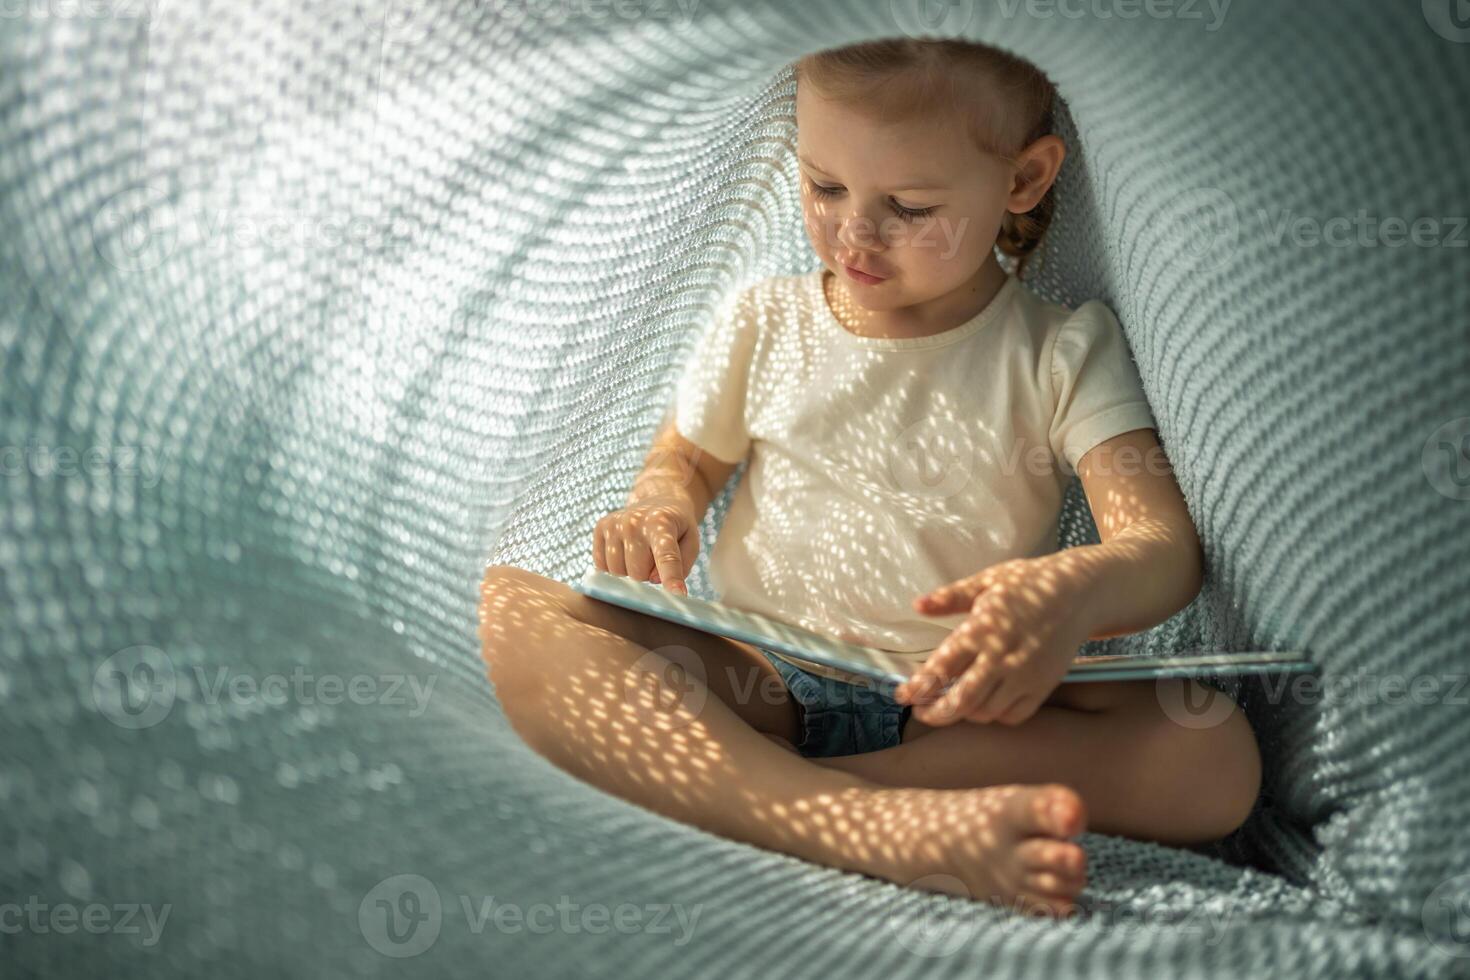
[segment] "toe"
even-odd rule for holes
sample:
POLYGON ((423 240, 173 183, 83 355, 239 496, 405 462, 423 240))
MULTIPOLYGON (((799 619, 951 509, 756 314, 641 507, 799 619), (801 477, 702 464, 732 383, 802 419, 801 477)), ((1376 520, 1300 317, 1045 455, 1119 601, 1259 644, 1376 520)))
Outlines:
POLYGON ((1083 802, 1076 792, 1061 784, 1049 784, 1037 788, 1029 801, 1029 810, 1024 825, 1029 833, 1035 835, 1047 835, 1059 838, 1069 838, 1081 832, 1085 825, 1085 812, 1083 802))
POLYGON ((1024 867, 1031 871, 1050 871, 1069 878, 1078 878, 1085 874, 1086 856, 1082 848, 1075 843, 1035 837, 1021 842, 1017 852, 1024 867))

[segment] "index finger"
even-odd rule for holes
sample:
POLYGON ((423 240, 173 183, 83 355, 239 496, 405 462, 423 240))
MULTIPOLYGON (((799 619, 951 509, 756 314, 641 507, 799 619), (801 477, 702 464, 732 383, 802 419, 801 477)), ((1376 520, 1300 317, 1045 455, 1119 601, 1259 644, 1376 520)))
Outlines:
POLYGON ((917 669, 908 681, 899 687, 900 692, 915 701, 921 700, 954 681, 978 655, 978 647, 974 640, 975 627, 972 621, 967 620, 952 631, 927 659, 917 669))
POLYGON ((666 520, 659 520, 650 529, 649 536, 656 569, 661 583, 665 589, 687 595, 680 549, 671 523, 666 520))

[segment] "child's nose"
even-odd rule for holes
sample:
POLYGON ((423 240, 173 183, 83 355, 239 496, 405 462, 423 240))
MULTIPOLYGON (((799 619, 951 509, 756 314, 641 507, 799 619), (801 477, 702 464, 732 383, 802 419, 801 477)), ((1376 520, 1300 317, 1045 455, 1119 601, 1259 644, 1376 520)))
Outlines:
POLYGON ((866 213, 847 213, 838 228, 838 239, 841 244, 855 251, 880 251, 886 248, 886 243, 882 240, 880 224, 866 213))

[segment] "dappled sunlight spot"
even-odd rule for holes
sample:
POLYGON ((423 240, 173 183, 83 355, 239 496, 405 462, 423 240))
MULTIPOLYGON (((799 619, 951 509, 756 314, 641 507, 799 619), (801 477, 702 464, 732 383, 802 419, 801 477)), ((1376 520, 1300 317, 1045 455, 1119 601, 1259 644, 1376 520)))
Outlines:
MULTIPOLYGON (((1005 559, 1053 553, 1058 547, 1057 515, 1070 477, 1059 468, 1042 419, 992 406, 976 411, 976 370, 1009 372, 1001 388, 1034 387, 1037 363, 1016 355, 1014 333, 1028 329, 1020 320, 982 311, 960 321, 963 347, 939 347, 943 354, 883 347, 888 340, 921 339, 957 329, 956 322, 906 324, 856 303, 837 276, 823 271, 765 280, 757 301, 741 303, 750 349, 740 351, 759 360, 739 375, 747 384, 742 420, 750 441, 747 467, 710 556, 710 580, 721 601, 817 633, 922 660, 965 618, 961 612, 920 614, 913 599, 1005 559), (874 431, 890 431, 894 418, 903 422, 895 439, 874 439, 874 431)), ((691 361, 690 391, 720 384, 720 365, 703 366, 691 361)), ((1018 287, 996 295, 997 307, 1019 302, 1018 287)), ((686 420, 696 432, 712 419, 686 420)), ((1040 331, 1026 350, 1040 350, 1040 331)))
POLYGON ((939 790, 881 787, 787 751, 744 722, 696 676, 624 636, 570 615, 569 607, 614 624, 623 611, 573 605, 582 600, 566 586, 527 572, 501 569, 490 574, 480 617, 488 673, 505 681, 501 702, 510 723, 531 747, 556 766, 612 794, 727 837, 835 867, 905 884, 940 872, 962 882, 972 898, 995 902, 1043 901, 1025 892, 1018 844, 1044 831, 1028 809, 1015 804, 1043 791, 1036 787, 939 790), (498 618, 493 612, 515 608, 518 614, 498 618))
POLYGON ((482 642, 491 679, 506 678, 507 689, 536 704, 537 722, 529 725, 514 696, 501 698, 513 726, 538 750, 561 766, 585 777, 594 771, 619 772, 629 786, 688 788, 691 792, 712 787, 719 751, 681 729, 698 721, 679 707, 677 694, 659 686, 656 678, 628 668, 611 657, 580 655, 576 651, 621 641, 633 652, 642 649, 569 615, 561 599, 546 589, 549 580, 518 570, 503 570, 488 578, 480 612, 482 642))

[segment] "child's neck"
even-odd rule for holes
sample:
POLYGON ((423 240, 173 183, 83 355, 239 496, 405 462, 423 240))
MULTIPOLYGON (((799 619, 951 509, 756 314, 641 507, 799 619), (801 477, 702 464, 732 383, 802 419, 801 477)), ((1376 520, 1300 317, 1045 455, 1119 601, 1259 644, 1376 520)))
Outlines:
POLYGON ((873 311, 856 305, 841 282, 829 272, 824 272, 823 285, 829 308, 846 329, 855 335, 898 339, 932 336, 957 327, 971 320, 988 306, 1006 282, 1007 275, 992 254, 969 280, 950 292, 918 304, 891 310, 873 311))

